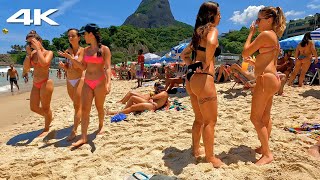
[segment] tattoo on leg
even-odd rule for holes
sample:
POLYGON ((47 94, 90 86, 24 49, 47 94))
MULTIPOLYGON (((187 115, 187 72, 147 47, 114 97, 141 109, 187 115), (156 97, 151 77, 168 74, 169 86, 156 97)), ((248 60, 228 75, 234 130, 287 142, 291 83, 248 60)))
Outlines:
POLYGON ((217 99, 217 97, 215 96, 213 97, 209 97, 203 98, 198 100, 199 104, 203 104, 209 101, 216 101, 217 99))

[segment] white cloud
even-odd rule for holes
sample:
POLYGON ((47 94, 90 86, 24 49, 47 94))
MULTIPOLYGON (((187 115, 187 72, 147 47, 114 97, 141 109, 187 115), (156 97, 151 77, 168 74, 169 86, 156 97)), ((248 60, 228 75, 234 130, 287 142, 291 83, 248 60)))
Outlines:
POLYGON ((293 10, 285 12, 285 16, 287 17, 288 16, 298 16, 306 13, 303 11, 296 11, 293 10))
POLYGON ((58 9, 57 13, 53 14, 52 17, 55 18, 62 15, 70 8, 75 4, 81 0, 66 0, 64 1, 63 1, 61 5, 56 8, 57 9, 58 9))
POLYGON ((312 0, 307 6, 307 8, 312 9, 320 9, 320 0, 312 0))
POLYGON ((245 9, 242 13, 239 11, 237 11, 233 12, 233 16, 229 19, 235 23, 233 24, 240 24, 244 25, 250 23, 256 18, 257 18, 259 10, 265 6, 261 5, 259 6, 250 6, 245 9))

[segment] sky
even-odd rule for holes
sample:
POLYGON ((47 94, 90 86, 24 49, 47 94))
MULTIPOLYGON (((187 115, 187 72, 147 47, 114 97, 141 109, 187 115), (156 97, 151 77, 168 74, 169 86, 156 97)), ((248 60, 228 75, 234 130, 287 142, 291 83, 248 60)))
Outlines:
MULTIPOLYGON (((0 32, 0 54, 5 53, 12 48, 9 47, 15 44, 24 45, 26 36, 31 30, 35 30, 43 38, 51 41, 53 37, 58 37, 70 28, 79 28, 89 23, 96 23, 101 27, 118 26, 122 25, 126 18, 132 14, 140 4, 141 0, 52 0, 0 0, 0 29, 6 28, 10 32, 7 34, 0 32), (58 9, 58 11, 47 17, 59 24, 59 26, 52 26, 42 20, 41 26, 29 25, 25 25, 22 23, 7 23, 7 19, 21 9, 31 9, 31 19, 32 19, 34 9, 41 9, 42 13, 50 9, 58 9)), ((249 27, 252 21, 257 18, 257 13, 262 6, 280 6, 285 13, 287 20, 299 19, 316 13, 320 13, 320 0, 218 0, 222 18, 218 27, 220 34, 234 30, 238 30, 243 26, 249 27)), ((201 4, 207 1, 201 0, 169 0, 172 13, 176 20, 192 25, 194 25, 197 13, 201 4)))

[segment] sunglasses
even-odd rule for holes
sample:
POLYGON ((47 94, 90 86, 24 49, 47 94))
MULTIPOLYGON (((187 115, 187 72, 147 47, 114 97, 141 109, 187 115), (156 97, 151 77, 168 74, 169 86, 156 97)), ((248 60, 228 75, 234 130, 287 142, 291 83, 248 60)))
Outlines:
POLYGON ((271 17, 266 17, 268 18, 257 18, 256 21, 257 23, 261 23, 259 22, 263 19, 269 19, 271 17))

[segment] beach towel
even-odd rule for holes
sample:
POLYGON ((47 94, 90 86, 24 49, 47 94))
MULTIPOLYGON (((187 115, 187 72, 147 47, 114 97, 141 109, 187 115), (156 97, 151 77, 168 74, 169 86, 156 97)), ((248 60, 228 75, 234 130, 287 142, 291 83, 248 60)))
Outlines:
POLYGON ((128 117, 126 115, 122 113, 119 113, 117 114, 112 117, 111 118, 111 123, 115 122, 119 122, 124 120, 128 117))
POLYGON ((172 103, 172 105, 168 108, 170 109, 174 109, 178 111, 183 110, 187 109, 185 108, 187 107, 181 104, 183 103, 179 102, 176 98, 172 103))
POLYGON ((320 140, 320 124, 316 123, 304 123, 301 125, 297 125, 293 127, 285 127, 284 129, 287 131, 297 134, 308 134, 310 138, 317 140, 320 140))

